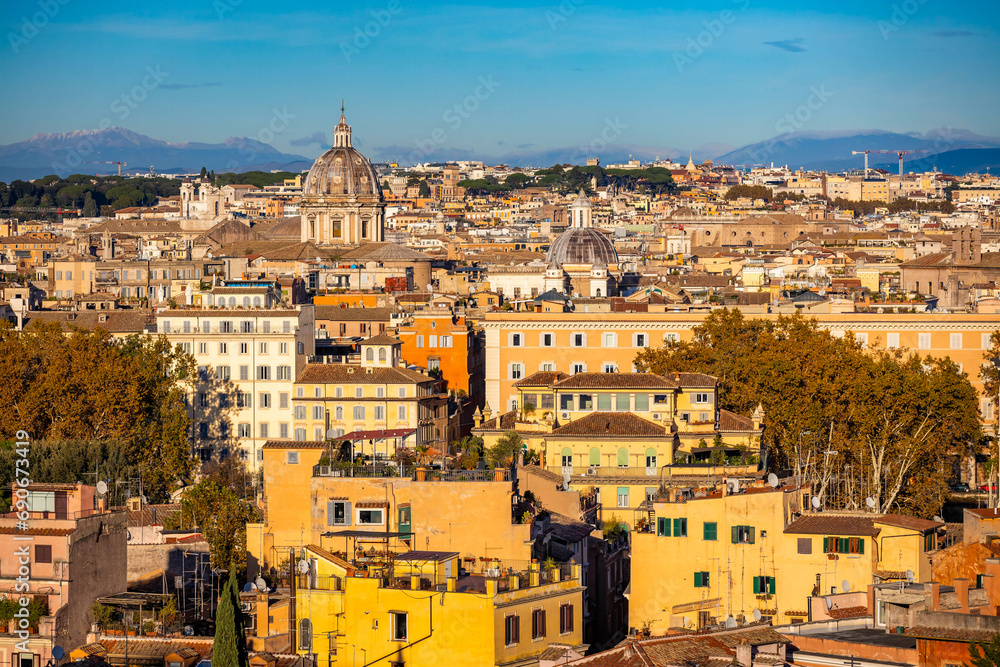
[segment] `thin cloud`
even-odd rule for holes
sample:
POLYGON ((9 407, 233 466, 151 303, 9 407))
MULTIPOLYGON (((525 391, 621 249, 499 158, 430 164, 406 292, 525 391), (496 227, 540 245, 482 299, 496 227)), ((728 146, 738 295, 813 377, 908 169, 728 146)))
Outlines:
POLYGON ((978 33, 966 30, 945 30, 930 33, 933 36, 943 38, 952 38, 976 36, 978 33))
POLYGON ((326 133, 322 131, 318 131, 306 136, 289 140, 289 145, 301 147, 308 146, 315 144, 322 146, 327 145, 326 133))
POLYGON ((530 148, 534 146, 534 143, 525 143, 521 144, 518 144, 517 147, 519 149, 526 149, 530 148))
POLYGON ((793 39, 775 41, 766 41, 763 43, 793 53, 797 53, 807 51, 801 44, 804 42, 804 38, 795 38, 793 39))
POLYGON ((206 82, 204 83, 184 83, 162 84, 159 85, 160 88, 168 90, 174 90, 194 88, 218 87, 224 85, 220 82, 206 82))

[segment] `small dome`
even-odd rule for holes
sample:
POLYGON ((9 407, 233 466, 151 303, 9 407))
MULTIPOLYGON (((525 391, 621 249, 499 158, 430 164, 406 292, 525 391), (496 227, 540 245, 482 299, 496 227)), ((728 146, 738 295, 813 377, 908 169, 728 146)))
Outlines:
POLYGON ((592 202, 586 197, 584 191, 581 189, 576 199, 572 202, 571 207, 579 207, 592 208, 593 206, 592 202))
POLYGON ((334 145, 315 161, 303 185, 303 196, 372 196, 381 198, 381 189, 377 174, 369 160, 351 146, 351 129, 342 113, 341 120, 335 129, 334 145))
POLYGON ((546 262, 555 262, 560 265, 584 265, 591 266, 598 262, 602 262, 608 266, 618 263, 618 258, 613 243, 603 234, 592 228, 572 228, 559 235, 552 244, 546 256, 546 262))

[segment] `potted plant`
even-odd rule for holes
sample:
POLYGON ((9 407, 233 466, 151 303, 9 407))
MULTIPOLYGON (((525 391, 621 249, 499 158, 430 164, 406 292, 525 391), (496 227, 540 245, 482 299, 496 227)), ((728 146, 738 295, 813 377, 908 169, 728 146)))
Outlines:
POLYGON ((146 636, 155 636, 155 624, 151 621, 147 621, 142 624, 143 631, 146 636))
POLYGON ((550 582, 558 582, 560 579, 560 569, 557 563, 552 557, 547 557, 542 565, 543 570, 547 572, 550 582))

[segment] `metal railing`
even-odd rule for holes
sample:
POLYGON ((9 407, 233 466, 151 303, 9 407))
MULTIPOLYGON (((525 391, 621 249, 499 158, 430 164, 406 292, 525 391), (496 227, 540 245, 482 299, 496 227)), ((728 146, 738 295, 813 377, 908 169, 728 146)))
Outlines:
POLYGON ((603 477, 655 478, 659 476, 660 467, 613 467, 591 466, 548 466, 547 470, 562 476, 568 473, 572 476, 603 477))
POLYGON ((313 465, 313 476, 318 477, 378 478, 413 478, 413 467, 400 466, 392 462, 381 463, 362 465, 313 465))

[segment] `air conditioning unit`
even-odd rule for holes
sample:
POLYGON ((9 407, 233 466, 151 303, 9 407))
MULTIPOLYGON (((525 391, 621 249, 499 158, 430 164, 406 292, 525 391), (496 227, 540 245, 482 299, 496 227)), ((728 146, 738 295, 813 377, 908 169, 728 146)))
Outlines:
POLYGON ((570 418, 570 412, 562 412, 561 414, 561 418, 565 420, 571 419, 570 418))
POLYGON ((598 467, 593 466, 588 468, 587 475, 594 476, 598 475, 599 471, 598 467))
POLYGON ((250 602, 241 602, 240 604, 241 610, 242 612, 247 613, 251 612, 252 608, 252 606, 250 602))
POLYGON ((662 420, 662 414, 660 413, 653 413, 652 415, 652 419, 656 421, 662 420))

